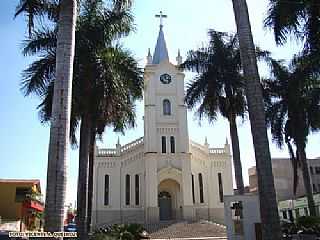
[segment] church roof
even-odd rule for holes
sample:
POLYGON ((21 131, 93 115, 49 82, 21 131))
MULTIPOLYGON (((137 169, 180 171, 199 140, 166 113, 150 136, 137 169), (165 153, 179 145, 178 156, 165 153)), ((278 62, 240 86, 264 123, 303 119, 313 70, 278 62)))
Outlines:
POLYGON ((152 64, 158 64, 164 60, 169 60, 168 52, 165 39, 164 36, 163 29, 163 25, 160 24, 160 27, 157 41, 153 56, 152 64))

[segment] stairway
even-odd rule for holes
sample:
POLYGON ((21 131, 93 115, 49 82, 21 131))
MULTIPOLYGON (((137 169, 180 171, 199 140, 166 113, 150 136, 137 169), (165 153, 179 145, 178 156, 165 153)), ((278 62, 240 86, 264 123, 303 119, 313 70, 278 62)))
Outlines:
POLYGON ((155 224, 145 224, 144 226, 149 234, 151 239, 198 239, 226 239, 226 230, 225 226, 214 223, 207 221, 194 222, 180 221, 165 221, 155 224))
POLYGON ((166 221, 161 221, 157 223, 147 223, 143 224, 143 226, 146 230, 149 233, 153 233, 158 231, 164 228, 168 228, 170 226, 174 224, 176 224, 180 222, 181 224, 181 221, 177 220, 168 220, 166 221))

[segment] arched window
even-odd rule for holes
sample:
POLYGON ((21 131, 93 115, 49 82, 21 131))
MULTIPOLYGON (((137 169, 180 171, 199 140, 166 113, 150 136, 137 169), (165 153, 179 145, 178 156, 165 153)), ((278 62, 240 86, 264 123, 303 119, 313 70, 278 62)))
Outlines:
POLYGON ((191 174, 192 180, 192 193, 193 203, 195 203, 195 194, 194 181, 194 176, 195 175, 191 174))
POLYGON ((161 137, 162 152, 162 153, 166 153, 166 137, 164 136, 161 137))
POLYGON ((104 205, 109 205, 109 175, 105 175, 105 184, 104 199, 104 205))
POLYGON ((202 175, 200 172, 198 176, 199 183, 200 197, 200 203, 204 203, 204 199, 203 184, 203 180, 202 175))
POLYGON ((164 99, 163 102, 163 115, 171 115, 171 104, 169 100, 168 99, 164 99))
POLYGON ((130 175, 127 174, 126 176, 125 183, 125 201, 126 205, 130 205, 130 175))
POLYGON ((171 136, 170 139, 170 143, 171 153, 175 153, 175 140, 174 136, 171 136))
POLYGON ((139 179, 140 181, 139 176, 137 173, 135 176, 135 204, 138 205, 140 204, 140 186, 139 179))
POLYGON ((220 173, 218 173, 218 182, 219 192, 219 196, 220 202, 223 202, 223 195, 224 193, 223 194, 223 189, 222 174, 220 173))

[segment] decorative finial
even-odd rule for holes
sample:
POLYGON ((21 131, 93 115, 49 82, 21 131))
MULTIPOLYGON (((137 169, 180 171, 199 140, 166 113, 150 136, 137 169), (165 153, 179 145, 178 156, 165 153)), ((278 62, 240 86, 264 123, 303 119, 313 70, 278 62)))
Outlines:
POLYGON ((178 54, 176 58, 177 63, 179 66, 182 62, 182 58, 180 53, 180 49, 178 49, 178 54))
POLYGON ((160 11, 160 14, 156 14, 155 17, 160 19, 160 28, 164 27, 163 26, 163 18, 167 18, 167 15, 162 14, 162 11, 160 11))
POLYGON ((147 64, 152 64, 152 56, 150 50, 150 48, 148 48, 147 62, 147 64))
POLYGON ((205 138, 205 143, 203 144, 208 145, 207 136, 205 138))
POLYGON ((228 142, 228 138, 226 136, 226 141, 224 146, 225 152, 226 150, 226 153, 230 154, 230 146, 228 142))
POLYGON ((119 136, 118 137, 118 138, 116 146, 116 152, 119 157, 121 154, 121 148, 119 136))

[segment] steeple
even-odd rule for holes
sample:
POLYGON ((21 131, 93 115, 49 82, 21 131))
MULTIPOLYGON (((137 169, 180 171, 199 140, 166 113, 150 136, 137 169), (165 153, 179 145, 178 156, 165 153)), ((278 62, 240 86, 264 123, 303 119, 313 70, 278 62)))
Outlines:
POLYGON ((157 41, 155 49, 153 56, 152 64, 158 64, 164 60, 169 60, 168 52, 164 36, 163 29, 163 22, 162 22, 164 17, 168 17, 165 15, 164 16, 160 10, 160 15, 157 15, 155 16, 160 18, 160 27, 157 41))

